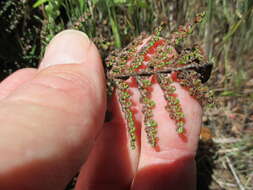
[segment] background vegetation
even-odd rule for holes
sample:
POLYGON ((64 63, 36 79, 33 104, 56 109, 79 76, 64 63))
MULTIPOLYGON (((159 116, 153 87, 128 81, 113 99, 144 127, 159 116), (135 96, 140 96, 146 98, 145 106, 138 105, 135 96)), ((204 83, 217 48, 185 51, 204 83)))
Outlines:
MULTIPOLYGON (((215 95, 215 107, 211 109, 206 109, 203 124, 207 132, 203 133, 197 158, 198 168, 198 189, 205 189, 216 190, 220 189, 229 190, 253 190, 253 78, 253 0, 38 0, 34 1, 30 0, 1 0, 0 5, 0 40, 1 44, 0 51, 0 80, 20 68, 37 66, 47 44, 56 33, 67 28, 74 28, 86 32, 99 48, 104 59, 112 49, 123 47, 143 31, 151 32, 154 28, 162 22, 167 22, 167 31, 173 31, 179 25, 191 20, 197 12, 207 11, 206 21, 195 31, 190 43, 201 43, 208 57, 215 63, 212 76, 208 83, 215 95), (210 138, 209 130, 214 135, 210 138)), ((68 189, 74 186, 70 183, 68 189)))

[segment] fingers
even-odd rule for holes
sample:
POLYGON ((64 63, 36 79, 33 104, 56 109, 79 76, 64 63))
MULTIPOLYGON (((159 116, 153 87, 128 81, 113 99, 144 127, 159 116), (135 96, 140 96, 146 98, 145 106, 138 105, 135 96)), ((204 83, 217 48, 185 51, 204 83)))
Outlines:
POLYGON ((159 139, 158 144, 160 150, 157 151, 148 144, 145 135, 145 133, 142 129, 142 138, 140 159, 137 173, 133 184, 132 189, 141 189, 145 190, 158 189, 173 189, 177 190, 186 189, 195 189, 195 185, 196 181, 195 176, 195 167, 194 158, 197 145, 201 122, 202 111, 199 103, 188 94, 188 92, 179 85, 174 83, 176 87, 176 93, 180 101, 181 106, 185 115, 185 127, 186 131, 184 135, 179 135, 176 131, 175 121, 170 118, 169 114, 165 109, 166 102, 163 97, 163 93, 160 87, 156 83, 153 87, 152 98, 156 103, 154 110, 154 120, 156 120, 158 124, 158 135, 159 139))
POLYGON ((0 83, 0 100, 6 97, 13 91, 24 83, 31 80, 35 75, 36 75, 37 71, 36 69, 28 68, 24 69, 22 69, 17 71, 8 77, 0 83))
POLYGON ((86 159, 104 120, 105 104, 105 90, 103 69, 100 57, 96 48, 92 42, 80 32, 74 31, 64 31, 56 36, 50 44, 46 51, 45 56, 37 73, 21 85, 16 85, 5 98, 4 101, 0 101, 0 120, 1 124, 0 131, 1 136, 0 141, 0 189, 12 190, 47 189, 64 189, 64 187, 86 159))
MULTIPOLYGON (((102 132, 98 138, 96 142, 95 146, 90 155, 88 160, 82 168, 81 172, 77 181, 76 190, 100 190, 104 189, 117 190, 129 190, 134 176, 137 168, 139 155, 139 149, 138 145, 133 151, 130 146, 130 141, 128 133, 127 124, 119 102, 118 91, 116 90, 108 106, 111 113, 111 121, 106 123, 105 124, 102 132)), ((129 89, 129 93, 131 93, 133 98, 133 105, 132 110, 139 110, 139 104, 137 100, 139 99, 139 95, 137 90, 131 87, 129 89)), ((141 119, 139 112, 135 112, 134 116, 136 127, 140 129, 140 125, 141 119)), ((127 81, 131 83, 132 78, 127 81)))

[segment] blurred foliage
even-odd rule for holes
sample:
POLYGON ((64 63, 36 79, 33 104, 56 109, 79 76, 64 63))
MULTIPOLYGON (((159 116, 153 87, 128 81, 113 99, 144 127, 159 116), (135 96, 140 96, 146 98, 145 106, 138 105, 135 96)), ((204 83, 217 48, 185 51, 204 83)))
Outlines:
MULTIPOLYGON (((55 34, 64 29, 69 28, 74 28, 86 32, 90 38, 92 38, 101 50, 103 56, 106 56, 110 50, 124 46, 143 31, 151 32, 154 28, 162 22, 167 22, 168 31, 174 30, 178 24, 183 24, 191 19, 195 14, 204 10, 207 12, 207 22, 203 24, 195 35, 193 40, 202 41, 207 54, 210 58, 213 57, 217 68, 226 76, 224 85, 230 84, 231 79, 238 90, 249 77, 249 73, 244 72, 250 69, 242 55, 248 55, 253 46, 253 42, 252 38, 253 32, 252 8, 253 4, 251 0, 176 0, 101 0, 44 0, 30 1, 26 0, 18 1, 6 1, 0 2, 1 28, 1 38, 10 41, 5 45, 17 51, 10 56, 0 53, 1 61, 5 64, 13 64, 14 61, 19 66, 20 60, 28 62, 35 61, 42 56, 45 47, 55 34), (17 44, 18 48, 12 48, 10 47, 19 42, 24 44, 17 44), (30 46, 29 52, 23 50, 30 46), (20 42, 22 38, 27 42, 20 42), (17 24, 19 26, 16 31, 17 24)), ((22 62, 21 67, 26 66, 22 62)))
POLYGON ((39 55, 41 51, 40 47, 40 30, 42 23, 36 17, 42 16, 39 10, 33 9, 30 2, 22 1, 0 1, 0 28, 1 26, 0 35, 0 39, 1 43, 0 50, 0 80, 7 76, 16 70, 21 68, 28 67, 36 67, 39 60, 39 55))

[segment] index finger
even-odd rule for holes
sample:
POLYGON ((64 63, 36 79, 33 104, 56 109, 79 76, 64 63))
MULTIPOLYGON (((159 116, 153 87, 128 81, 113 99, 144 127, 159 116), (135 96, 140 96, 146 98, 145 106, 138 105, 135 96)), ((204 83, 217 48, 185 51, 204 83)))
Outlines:
POLYGON ((137 190, 138 189, 148 190, 151 189, 173 189, 177 190, 186 189, 195 189, 196 180, 195 165, 194 159, 197 146, 201 123, 202 110, 200 104, 190 96, 188 92, 177 83, 172 83, 176 88, 177 99, 179 99, 185 119, 185 132, 183 135, 179 135, 176 129, 175 121, 171 119, 169 114, 165 109, 166 102, 164 98, 162 90, 158 84, 153 84, 152 99, 157 103, 153 111, 154 118, 157 122, 159 152, 150 146, 146 139, 146 135, 144 130, 142 130, 142 138, 140 160, 137 173, 132 188, 137 190))

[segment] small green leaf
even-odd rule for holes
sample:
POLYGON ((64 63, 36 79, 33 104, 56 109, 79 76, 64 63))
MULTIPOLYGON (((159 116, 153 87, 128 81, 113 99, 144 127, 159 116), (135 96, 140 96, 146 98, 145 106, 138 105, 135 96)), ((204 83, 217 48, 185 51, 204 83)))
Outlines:
POLYGON ((178 133, 180 134, 184 133, 184 127, 179 127, 177 130, 178 133))
POLYGON ((146 1, 144 0, 140 0, 136 2, 137 6, 143 8, 148 8, 148 5, 146 1))
POLYGON ((113 0, 113 3, 117 5, 118 4, 122 4, 127 3, 128 0, 113 0))
POLYGON ((221 93, 221 96, 236 96, 236 93, 232 91, 231 91, 227 90, 229 91, 225 91, 221 93))
POLYGON ((38 0, 33 4, 33 8, 36 8, 49 1, 50 0, 38 0))
POLYGON ((92 0, 92 3, 95 5, 100 1, 98 0, 92 0))

